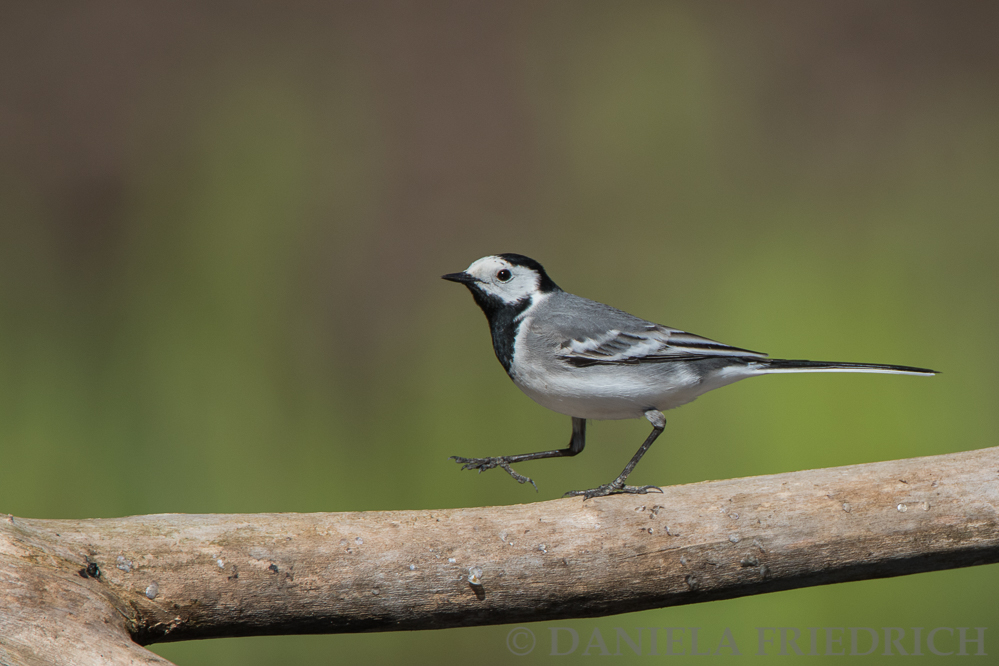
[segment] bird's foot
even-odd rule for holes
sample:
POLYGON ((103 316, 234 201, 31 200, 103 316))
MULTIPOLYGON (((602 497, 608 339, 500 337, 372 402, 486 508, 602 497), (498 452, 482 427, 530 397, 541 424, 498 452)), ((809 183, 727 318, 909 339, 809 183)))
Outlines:
POLYGON ((564 494, 564 497, 582 496, 584 501, 596 497, 602 497, 617 494, 646 494, 649 492, 663 492, 659 486, 650 485, 642 486, 630 486, 613 482, 609 484, 605 484, 593 489, 570 491, 564 494))
POLYGON ((511 468, 507 457, 471 458, 466 458, 452 455, 449 459, 453 460, 462 466, 462 470, 476 470, 480 473, 486 470, 498 467, 503 469, 520 484, 529 483, 533 486, 537 493, 538 488, 532 479, 518 473, 511 468))

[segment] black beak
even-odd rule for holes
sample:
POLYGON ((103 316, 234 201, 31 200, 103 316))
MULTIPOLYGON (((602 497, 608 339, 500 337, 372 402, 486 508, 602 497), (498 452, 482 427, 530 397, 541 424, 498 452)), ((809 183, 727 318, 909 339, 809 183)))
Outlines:
POLYGON ((442 278, 449 281, 467 284, 469 284, 480 281, 473 276, 465 272, 460 272, 458 273, 454 273, 443 275, 442 278))

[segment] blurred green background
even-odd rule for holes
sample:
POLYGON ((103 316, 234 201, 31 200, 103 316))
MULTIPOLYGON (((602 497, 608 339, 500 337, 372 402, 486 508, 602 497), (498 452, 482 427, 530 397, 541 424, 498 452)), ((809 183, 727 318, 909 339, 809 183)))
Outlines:
MULTIPOLYGON (((0 25, 0 511, 40 518, 106 517, 161 512, 293 512, 436 508, 540 501, 607 481, 620 470, 649 430, 646 422, 593 422, 584 456, 521 466, 540 486, 538 495, 501 473, 463 474, 446 456, 515 454, 565 444, 570 420, 535 405, 512 385, 493 356, 484 319, 464 289, 438 279, 488 253, 519 252, 539 259, 563 288, 656 321, 780 357, 912 364, 944 371, 934 379, 853 375, 790 376, 742 382, 669 414, 667 432, 631 477, 634 483, 674 484, 991 447, 999 430, 999 266, 999 4, 971 2, 642 2, 134 3, 122 1, 60 5, 3 1, 0 25)), ((999 569, 993 566, 802 590, 586 621, 562 622, 588 640, 592 628, 701 627, 713 646, 729 626, 748 663, 757 663, 754 627, 985 627, 994 653, 999 569)), ((391 634, 231 639, 156 646, 155 651, 181 664, 328 664, 360 660, 423 663, 507 663, 507 626, 391 634)), ((552 660, 540 647, 524 663, 552 660)))

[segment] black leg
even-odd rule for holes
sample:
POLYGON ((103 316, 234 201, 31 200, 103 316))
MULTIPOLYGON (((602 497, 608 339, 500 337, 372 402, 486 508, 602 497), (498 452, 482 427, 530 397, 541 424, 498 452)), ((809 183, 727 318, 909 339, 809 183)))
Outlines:
POLYGON ((476 469, 480 472, 497 467, 502 468, 521 484, 529 482, 538 490, 533 480, 512 470, 510 464, 539 459, 559 457, 574 456, 581 452, 585 445, 585 419, 572 417, 572 435, 567 448, 563 449, 517 455, 485 458, 465 458, 451 455, 451 459, 462 465, 462 469, 476 469))
POLYGON ((612 482, 590 490, 580 490, 567 492, 564 496, 583 496, 584 501, 591 498, 605 496, 613 494, 645 494, 650 491, 663 492, 658 486, 625 486, 625 481, 639 461, 659 435, 663 432, 666 422, 663 414, 657 410, 649 410, 645 412, 646 418, 652 423, 653 429, 645 441, 617 478, 612 482))

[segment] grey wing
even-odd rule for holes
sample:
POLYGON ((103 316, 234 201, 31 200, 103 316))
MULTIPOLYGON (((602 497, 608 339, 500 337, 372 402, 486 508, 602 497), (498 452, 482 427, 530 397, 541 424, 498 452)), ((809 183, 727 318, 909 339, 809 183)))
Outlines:
POLYGON ((731 346, 687 332, 646 321, 623 312, 591 301, 585 304, 575 303, 573 327, 565 318, 559 328, 561 333, 557 353, 561 359, 575 366, 657 363, 718 357, 734 357, 767 358, 766 354, 731 346), (585 315, 582 321, 579 314, 585 315))

